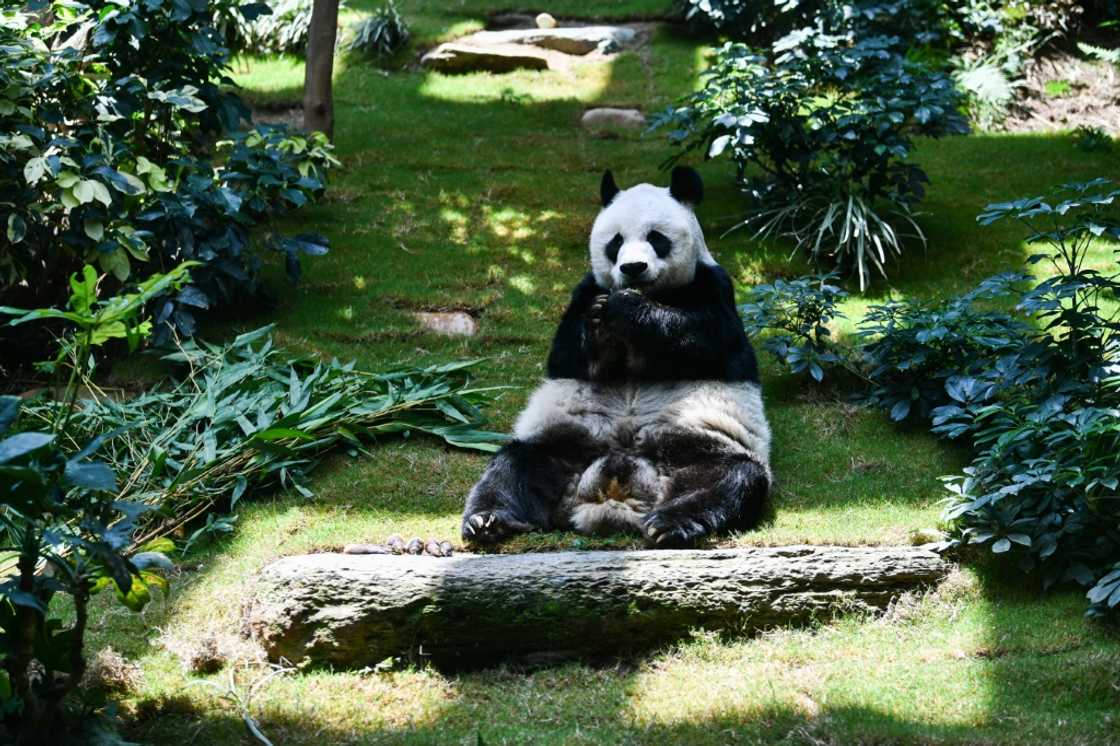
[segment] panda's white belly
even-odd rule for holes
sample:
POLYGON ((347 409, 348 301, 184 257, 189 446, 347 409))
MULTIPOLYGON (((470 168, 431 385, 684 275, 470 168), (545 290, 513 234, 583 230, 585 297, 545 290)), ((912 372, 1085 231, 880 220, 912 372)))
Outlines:
POLYGON ((520 440, 532 440, 554 428, 586 432, 592 446, 602 455, 567 485, 560 511, 575 530, 587 533, 612 532, 628 528, 639 529, 641 518, 664 497, 664 488, 670 475, 649 457, 666 438, 684 436, 700 440, 714 452, 746 456, 769 471, 770 432, 765 416, 759 385, 710 381, 604 384, 568 379, 548 379, 536 390, 515 424, 514 435, 520 440), (621 462, 626 476, 620 480, 614 477, 621 462))

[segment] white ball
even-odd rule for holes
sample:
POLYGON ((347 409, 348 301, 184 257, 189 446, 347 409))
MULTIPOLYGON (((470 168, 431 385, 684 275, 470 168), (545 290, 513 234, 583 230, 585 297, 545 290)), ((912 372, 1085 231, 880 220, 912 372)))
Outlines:
POLYGON ((546 12, 542 12, 536 16, 535 20, 538 28, 543 29, 551 29, 557 27, 557 21, 552 15, 546 12))

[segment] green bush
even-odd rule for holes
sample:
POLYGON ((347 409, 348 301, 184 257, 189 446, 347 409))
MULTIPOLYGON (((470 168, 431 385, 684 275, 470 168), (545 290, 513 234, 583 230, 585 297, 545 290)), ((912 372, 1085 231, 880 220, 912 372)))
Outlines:
POLYGON ((391 57, 406 46, 410 39, 410 33, 405 23, 397 11, 394 3, 391 0, 377 9, 373 14, 357 24, 353 30, 351 39, 348 45, 350 51, 373 59, 384 60, 391 57))
POLYGON ((950 79, 900 55, 897 37, 827 34, 807 29, 785 37, 774 45, 772 61, 742 44, 729 43, 720 49, 705 76, 705 87, 654 119, 653 126, 669 128, 669 139, 688 150, 701 150, 706 158, 729 157, 751 206, 742 224, 762 235, 787 235, 818 264, 858 274, 861 289, 867 286, 873 269, 884 275, 890 255, 900 253, 907 234, 924 242, 924 236, 910 215, 911 206, 924 196, 925 171, 908 160, 914 135, 935 136, 967 132, 967 125, 956 109, 960 101, 950 79))
MULTIPOLYGON (((222 35, 224 44, 234 52, 256 54, 282 53, 304 55, 306 51, 312 11, 312 0, 265 0, 240 6, 220 7, 213 13, 214 25, 222 35)), ((340 10, 346 8, 346 2, 339 2, 340 10)))
MULTIPOLYGON (((0 290, 9 302, 28 307, 60 303, 66 292, 66 277, 88 261, 111 275, 119 286, 187 260, 197 261, 190 285, 160 300, 157 338, 194 333, 196 313, 255 292, 257 265, 249 230, 266 217, 302 205, 322 193, 327 169, 336 163, 322 135, 302 136, 273 127, 240 132, 248 112, 230 88, 226 70, 229 55, 210 23, 210 10, 168 0, 152 0, 127 6, 106 3, 51 5, 52 24, 38 25, 35 15, 9 12, 0 24, 0 188, 5 196, 0 204, 0 290), (224 135, 231 139, 215 148, 215 139, 224 135)), ((298 276, 298 254, 325 252, 325 240, 295 242, 276 239, 262 245, 286 253, 293 276, 298 276)))
POLYGON ((54 319, 63 320, 72 331, 63 339, 55 364, 70 369, 65 393, 48 418, 40 418, 32 427, 23 411, 29 406, 16 397, 0 397, 0 543, 5 547, 4 580, 0 585, 0 719, 0 737, 8 730, 19 743, 44 742, 63 731, 62 713, 85 671, 84 644, 91 596, 112 588, 120 602, 136 612, 144 607, 153 589, 166 588, 166 580, 151 568, 169 567, 166 542, 145 546, 139 554, 129 554, 138 518, 151 507, 119 495, 117 474, 106 462, 90 460, 116 433, 107 431, 79 442, 68 439, 78 388, 88 374, 92 349, 112 339, 126 339, 133 348, 151 331, 151 324, 142 319, 144 305, 163 291, 179 287, 186 279, 187 266, 146 280, 135 293, 98 300, 96 271, 87 264, 81 277, 70 277, 71 293, 67 310, 49 309, 26 312, 0 306, 0 312, 17 316, 16 323, 54 319), (68 597, 74 621, 67 627, 58 616, 60 597, 68 597))
POLYGON ((769 289, 753 293, 745 315, 755 334, 777 332, 779 358, 790 367, 811 354, 821 366, 856 372, 865 383, 859 397, 889 411, 893 419, 928 418, 933 433, 970 444, 975 460, 962 474, 946 480, 951 497, 945 515, 953 531, 946 547, 979 546, 1014 557, 1023 571, 1037 571, 1044 584, 1075 582, 1087 586, 1093 614, 1120 608, 1120 413, 1120 260, 1100 270, 1088 255, 1098 237, 1120 241, 1119 190, 1102 179, 1066 186, 1052 198, 1038 197, 991 205, 978 218, 983 225, 1012 219, 1026 226, 1028 243, 1039 248, 1027 261, 1048 269, 1043 280, 1016 273, 989 278, 968 294, 940 303, 894 302, 871 308, 850 345, 838 345, 814 328, 835 317, 836 290, 818 287, 818 277, 785 284, 795 290, 779 298, 769 289), (1009 298, 1015 301, 1013 312, 990 307, 1009 298))
POLYGON ((193 265, 188 263, 138 284, 136 292, 101 299, 97 271, 89 264, 71 278, 68 307, 30 310, 0 307, 17 325, 58 321, 66 328, 57 357, 45 366, 67 383, 60 399, 0 397, 0 544, 6 551, 0 599, 0 738, 39 743, 59 737, 72 719, 61 717, 76 701, 85 663, 83 648, 90 596, 111 588, 127 608, 139 610, 167 581, 153 570, 172 566, 165 554, 176 548, 166 534, 207 517, 182 549, 183 553, 202 536, 230 530, 236 516, 214 517, 213 508, 233 510, 241 498, 260 489, 281 486, 310 496, 302 477, 327 452, 337 448, 355 455, 380 439, 426 433, 457 447, 494 451, 508 436, 485 430, 479 406, 490 400, 491 390, 471 387, 465 371, 478 360, 373 373, 334 360, 328 363, 290 358, 273 346, 269 326, 240 336, 224 347, 187 340, 164 359, 187 370, 182 380, 165 382, 123 402, 95 395, 78 404, 78 388, 99 391, 90 379, 94 348, 121 339, 133 350, 154 329, 144 310, 156 298, 182 288, 193 265), (69 597, 74 623, 63 624, 60 596, 69 597))

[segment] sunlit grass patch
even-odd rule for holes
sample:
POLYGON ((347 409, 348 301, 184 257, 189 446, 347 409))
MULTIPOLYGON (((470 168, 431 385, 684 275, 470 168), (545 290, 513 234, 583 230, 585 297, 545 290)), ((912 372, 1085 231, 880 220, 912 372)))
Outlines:
MULTIPOLYGON (((299 287, 285 285, 281 261, 266 260, 266 282, 275 297, 258 318, 210 326, 209 338, 276 320, 278 343, 295 352, 357 360, 365 368, 483 356, 478 384, 510 386, 488 411, 496 428, 508 429, 541 375, 553 331, 571 288, 586 270, 587 233, 596 212, 598 176, 611 167, 622 184, 667 180, 657 166, 672 152, 659 135, 603 138, 578 128, 579 114, 591 105, 629 105, 653 112, 696 85, 706 47, 673 31, 655 31, 649 48, 565 71, 443 77, 409 66, 389 72, 340 58, 335 85, 338 153, 343 162, 323 202, 273 226, 277 231, 322 231, 332 239, 331 254, 306 262, 299 287), (468 309, 481 328, 476 337, 445 338, 420 329, 412 310, 468 309)), ((390 662, 388 673, 296 670, 267 679, 249 705, 274 743, 485 743, 489 744, 674 743, 1107 743, 1120 741, 1116 718, 1120 645, 1109 630, 1081 619, 1085 603, 1077 592, 1038 597, 969 569, 930 595, 907 600, 882 619, 854 617, 813 630, 778 630, 740 641, 704 636, 635 659, 454 674, 428 669, 422 660, 390 662)), ((142 665, 142 681, 123 703, 130 737, 154 743, 242 743, 246 737, 240 711, 222 692, 233 669, 235 687, 245 693, 269 671, 244 648, 218 674, 186 674, 175 653, 215 634, 236 638, 253 573, 278 556, 385 540, 390 534, 457 540, 463 499, 487 460, 418 437, 376 445, 365 455, 332 457, 314 473, 312 499, 285 492, 242 501, 235 534, 192 551, 167 601, 157 600, 142 617, 107 609, 92 646, 111 645, 142 665)), ((898 428, 881 413, 858 407, 842 389, 814 390, 785 375, 760 351, 767 406, 774 432, 772 509, 759 529, 712 541, 718 546, 798 543, 909 544, 914 530, 938 526, 943 491, 938 476, 958 472, 968 458, 920 429, 898 428)), ((891 279, 845 301, 837 334, 849 334, 870 305, 890 297, 936 299, 966 290, 988 274, 1019 267, 1028 250, 1014 225, 979 229, 974 219, 987 203, 1045 192, 1050 184, 1115 172, 1120 158, 1076 151, 1065 136, 983 136, 919 142, 914 157, 933 179, 919 220, 931 243, 893 264, 891 279)), ((744 289, 751 284, 813 271, 784 244, 755 242, 746 232, 721 233, 741 218, 742 200, 727 163, 694 161, 705 178, 707 197, 698 211, 713 252, 744 289)), ((415 49, 481 27, 493 2, 402 0, 397 5, 414 30, 415 49)), ((235 73, 256 102, 298 103, 303 74, 301 61, 253 59, 235 73)), ((620 549, 641 546, 634 537, 596 539, 554 532, 519 538, 501 551, 620 549)), ((666 3, 632 0, 592 4, 551 2, 552 13, 603 17, 663 13, 666 3)), ((1103 245, 1091 259, 1096 267, 1114 247, 1103 245)), ((355 12, 372 9, 375 0, 353 0, 355 12)))

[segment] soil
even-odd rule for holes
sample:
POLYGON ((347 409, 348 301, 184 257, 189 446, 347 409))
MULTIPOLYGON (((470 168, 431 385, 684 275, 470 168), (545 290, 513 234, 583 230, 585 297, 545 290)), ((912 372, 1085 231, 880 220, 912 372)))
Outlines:
POLYGON ((1081 126, 1102 128, 1113 136, 1120 135, 1120 70, 1106 63, 1084 60, 1064 51, 1038 60, 1028 69, 1025 83, 1004 124, 1005 130, 1013 132, 1048 132, 1074 129, 1081 126))

